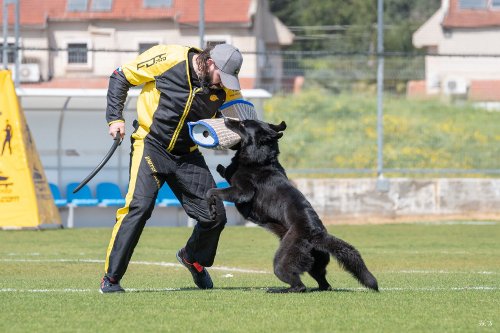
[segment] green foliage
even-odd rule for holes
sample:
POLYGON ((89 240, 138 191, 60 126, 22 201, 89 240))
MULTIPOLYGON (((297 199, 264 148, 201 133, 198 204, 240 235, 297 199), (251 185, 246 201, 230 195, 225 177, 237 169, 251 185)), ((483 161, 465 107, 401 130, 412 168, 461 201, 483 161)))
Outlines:
MULTIPOLYGON (((291 78, 300 75, 333 93, 352 92, 356 81, 360 81, 363 86, 373 84, 376 79, 377 59, 374 55, 377 50, 377 1, 355 0, 307 0, 270 0, 270 8, 286 25, 293 26, 296 39, 290 49, 301 51, 319 51, 305 59, 288 53, 284 70, 286 77, 291 78)), ((426 50, 416 50, 412 43, 412 34, 437 11, 441 2, 437 0, 384 0, 384 49, 386 53, 406 53, 412 55, 400 57, 389 56, 385 58, 385 68, 384 72, 386 88, 397 93, 404 93, 407 81, 424 79, 424 59, 421 55, 426 50)))
MULTIPOLYGON (((295 43, 294 48, 302 50, 332 50, 348 52, 355 51, 362 52, 373 51, 376 44, 377 1, 357 0, 346 1, 342 0, 270 0, 270 10, 288 26, 348 26, 343 33, 341 39, 307 40, 295 43)), ((434 13, 440 6, 440 0, 384 0, 384 22, 386 26, 384 43, 386 51, 398 51, 402 52, 414 50, 411 41, 412 33, 434 13)))
MULTIPOLYGON (((266 294, 266 288, 285 287, 272 273, 272 258, 278 244, 274 236, 260 228, 227 227, 222 234, 214 269, 209 269, 215 284, 214 290, 194 289, 190 274, 175 261, 175 251, 186 242, 192 228, 145 228, 122 284, 128 292, 120 295, 102 295, 97 292, 103 269, 103 261, 111 232, 109 228, 68 230, 0 232, 0 332, 293 332, 400 332, 498 332, 498 310, 500 306, 500 262, 500 224, 482 224, 473 225, 407 224, 403 225, 330 226, 329 231, 356 246, 379 282, 381 293, 368 292, 332 260, 328 268, 328 279, 336 290, 331 292, 316 292, 288 295, 266 294), (250 269, 261 273, 230 270, 230 268, 250 269)), ((316 285, 306 273, 303 277, 306 285, 311 288, 316 285)))
MULTIPOLYGON (((320 89, 306 91, 300 94, 291 96, 275 96, 265 104, 265 119, 270 122, 286 121, 288 126, 280 145, 281 154, 280 159, 287 169, 377 169, 377 105, 372 86, 358 86, 358 93, 352 94, 331 95, 320 89)), ((500 112, 490 112, 467 105, 455 105, 434 100, 410 100, 386 95, 384 101, 384 168, 424 169, 500 169, 500 135, 498 131, 500 120, 500 112)))

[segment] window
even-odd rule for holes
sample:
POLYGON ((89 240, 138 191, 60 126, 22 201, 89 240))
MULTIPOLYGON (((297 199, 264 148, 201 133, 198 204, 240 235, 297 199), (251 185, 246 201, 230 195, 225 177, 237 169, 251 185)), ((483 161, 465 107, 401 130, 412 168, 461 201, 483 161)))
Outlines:
POLYGON ((225 44, 226 42, 227 41, 223 41, 209 40, 211 41, 206 41, 206 47, 215 46, 221 44, 225 44))
POLYGON ((154 46, 159 45, 159 43, 139 43, 139 54, 140 54, 144 52, 154 46))
POLYGON ((67 11, 70 12, 77 12, 86 11, 88 6, 88 0, 68 0, 67 3, 67 11))
POLYGON ((111 11, 112 7, 113 0, 92 0, 91 6, 91 10, 94 11, 111 11))
POLYGON ((500 9, 500 0, 491 0, 491 4, 492 8, 496 8, 500 9))
POLYGON ((88 53, 88 48, 86 43, 69 43, 67 47, 68 51, 68 64, 87 64, 88 62, 87 51, 88 53))
POLYGON ((172 5, 172 0, 143 0, 143 4, 145 8, 152 8, 167 7, 171 7, 172 5))
POLYGON ((227 35, 206 35, 204 39, 205 43, 205 47, 214 46, 219 45, 217 44, 222 44, 226 43, 231 44, 231 37, 227 35))
POLYGON ((461 9, 486 9, 487 7, 488 0, 459 0, 459 4, 461 9))
MULTIPOLYGON (((15 50, 12 48, 16 47, 14 43, 8 43, 7 47, 9 48, 7 51, 7 59, 8 63, 14 63, 15 61, 15 50)), ((3 43, 0 43, 0 64, 3 63, 3 47, 2 49, 3 43)))

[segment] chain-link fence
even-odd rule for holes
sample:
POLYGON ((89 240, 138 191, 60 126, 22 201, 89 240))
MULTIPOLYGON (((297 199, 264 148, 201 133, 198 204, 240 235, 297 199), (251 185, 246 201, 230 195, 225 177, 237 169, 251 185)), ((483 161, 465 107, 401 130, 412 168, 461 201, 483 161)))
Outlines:
POLYGON ((291 173, 341 175, 375 175, 379 172, 389 175, 407 175, 432 177, 453 176, 500 176, 500 79, 469 79, 466 75, 480 77, 484 74, 471 75, 467 71, 488 71, 483 64, 500 64, 500 57, 496 55, 443 55, 392 53, 384 54, 383 120, 379 128, 377 121, 377 55, 368 53, 284 52, 283 57, 284 77, 280 92, 267 105, 268 119, 275 121, 286 120, 293 132, 286 135, 282 147, 282 157, 291 173), (380 135, 382 143, 381 151, 376 145, 380 135))
MULTIPOLYGON (((498 64, 500 57, 493 55, 436 55, 393 53, 384 53, 383 133, 377 125, 377 66, 379 57, 376 53, 319 51, 311 52, 287 51, 243 54, 253 66, 241 76, 242 81, 251 77, 252 88, 262 88, 273 93, 274 97, 265 104, 265 119, 269 121, 285 120, 289 126, 281 146, 281 158, 290 173, 310 174, 377 175, 377 160, 381 154, 384 174, 395 175, 423 174, 435 176, 472 175, 500 176, 500 112, 496 110, 500 100, 500 93, 484 98, 484 92, 499 89, 496 80, 465 80, 456 76, 436 76, 432 69, 452 63, 458 65, 472 62, 498 64), (376 147, 379 134, 383 140, 382 152, 376 147)), ((49 49, 24 46, 20 50, 21 58, 21 79, 23 87, 105 88, 109 73, 115 68, 137 56, 141 50, 130 49, 116 50, 92 49, 75 42, 66 48, 49 49), (78 80, 77 86, 69 86, 68 79, 78 80), (67 86, 55 85, 59 81, 67 86)), ((10 61, 15 57, 15 49, 11 47, 6 51, 10 61)))

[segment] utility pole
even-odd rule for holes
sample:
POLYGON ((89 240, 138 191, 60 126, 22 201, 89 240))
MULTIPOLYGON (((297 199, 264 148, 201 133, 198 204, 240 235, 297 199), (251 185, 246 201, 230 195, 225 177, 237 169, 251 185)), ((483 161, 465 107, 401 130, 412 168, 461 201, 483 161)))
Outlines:
POLYGON ((8 70, 8 54, 9 46, 8 39, 9 35, 8 32, 9 28, 8 23, 8 4, 14 4, 15 8, 15 24, 14 28, 15 34, 14 59, 15 63, 15 75, 14 79, 16 87, 19 86, 20 80, 20 71, 19 42, 20 34, 19 30, 20 22, 20 5, 19 0, 3 0, 3 43, 2 50, 3 68, 8 70))
POLYGON ((377 148, 377 182, 376 186, 378 191, 385 192, 389 190, 389 184, 388 180, 384 179, 383 170, 383 138, 384 134, 383 125, 383 99, 384 77, 384 22, 383 18, 384 14, 384 4, 383 0, 378 0, 377 37, 377 58, 378 62, 377 77, 377 148))
POLYGON ((20 57, 19 50, 20 28, 20 0, 11 0, 15 5, 15 49, 14 53, 15 59, 15 79, 14 77, 15 86, 18 87, 20 86, 20 57))
POLYGON ((204 37, 205 33, 205 0, 199 0, 199 31, 200 45, 200 49, 204 49, 205 45, 204 37))
POLYGON ((2 52, 3 68, 7 70, 8 60, 7 58, 8 54, 7 52, 8 48, 8 8, 9 0, 4 0, 3 3, 3 41, 2 52))

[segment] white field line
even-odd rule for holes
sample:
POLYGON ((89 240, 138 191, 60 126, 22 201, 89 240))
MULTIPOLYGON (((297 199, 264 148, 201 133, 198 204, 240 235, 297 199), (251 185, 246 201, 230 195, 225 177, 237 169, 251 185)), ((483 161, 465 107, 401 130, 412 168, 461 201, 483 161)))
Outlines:
POLYGON ((443 250, 439 251, 433 250, 384 250, 372 248, 365 248, 362 253, 381 254, 399 254, 422 255, 433 254, 456 255, 474 255, 487 254, 491 254, 491 251, 483 250, 485 251, 477 251, 473 253, 468 251, 453 251, 443 250))
POLYGON ((493 291, 500 290, 500 287, 490 286, 469 286, 465 287, 450 287, 452 288, 440 287, 418 288, 381 288, 382 291, 467 291, 471 290, 486 291, 493 291))
POLYGON ((375 271, 375 273, 383 273, 404 274, 469 274, 490 275, 496 275, 500 274, 498 272, 486 271, 457 271, 435 270, 401 270, 399 271, 375 271))
MULTIPOLYGON (((95 292, 99 292, 99 288, 91 289, 75 289, 71 288, 57 289, 21 289, 9 288, 0 289, 0 292, 11 292, 16 293, 14 292, 27 293, 78 293, 95 292)), ((182 289, 178 288, 172 288, 150 289, 141 289, 127 288, 126 291, 129 292, 153 292, 174 291, 178 291, 182 289)))
MULTIPOLYGON (((407 287, 409 288, 398 287, 380 288, 380 292, 443 292, 454 291, 458 292, 467 291, 481 291, 485 292, 492 291, 496 291, 500 290, 500 287, 490 286, 469 286, 465 287, 453 287, 449 288, 441 287, 423 287, 417 288, 407 287)), ((0 289, 0 293, 87 293, 89 292, 96 293, 100 292, 97 288, 93 289, 76 289, 71 288, 57 289, 27 289, 5 288, 0 289)), ((126 292, 140 293, 141 292, 161 292, 180 291, 180 288, 143 289, 138 289, 126 288, 126 292)), ((350 292, 370 292, 365 288, 340 288, 333 291, 341 292, 345 291, 350 292)), ((267 290, 267 288, 253 288, 256 290, 267 290)), ((224 288, 220 289, 224 291, 224 288)))
MULTIPOLYGON (((104 260, 90 259, 0 259, 0 262, 34 262, 38 263, 49 262, 57 262, 62 263, 66 262, 71 263, 104 263, 104 260)), ((245 273, 262 274, 270 274, 271 272, 260 270, 245 269, 232 267, 220 266, 214 266, 209 268, 211 270, 233 272, 245 273)), ((185 267, 178 263, 160 262, 138 261, 131 261, 130 264, 143 265, 155 266, 170 267, 185 267)))
MULTIPOLYGON (((374 271, 374 273, 378 273, 385 274, 383 273, 396 274, 468 274, 491 275, 496 275, 500 274, 499 272, 487 271, 457 271, 435 270, 396 270, 394 271, 374 271)), ((9 258, 7 259, 0 259, 0 262, 36 262, 34 263, 52 262, 65 263, 63 262, 74 263, 104 263, 104 260, 94 259, 15 259, 9 258)), ((262 270, 244 269, 235 267, 219 266, 214 266, 209 268, 209 270, 232 272, 256 274, 272 274, 272 272, 262 270)), ((131 261, 130 264, 151 266, 172 267, 178 268, 179 267, 183 267, 180 263, 161 262, 139 261, 131 261)))
MULTIPOLYGON (((386 292, 397 291, 401 291, 424 292, 447 291, 495 291, 500 290, 500 287, 492 286, 468 286, 466 287, 414 287, 416 288, 410 287, 395 287, 379 288, 380 292, 388 291, 386 292)), ((339 289, 334 288, 334 291, 370 291, 365 288, 337 288, 339 289)))
MULTIPOLYGON (((453 287, 449 288, 441 287, 433 287, 411 288, 395 287, 381 288, 380 291, 393 292, 402 291, 425 292, 448 291, 493 291, 500 290, 500 287, 490 286, 469 286, 467 287, 453 287)), ((380 271, 376 273, 409 274, 474 274, 495 275, 499 272, 481 271, 455 271, 433 270, 402 270, 400 271, 380 271)), ((28 289, 2 288, 0 292, 13 292, 36 293, 81 293, 98 291, 95 289, 75 289, 71 288, 57 289, 28 289)), ((105 260, 89 259, 10 259, 0 259, 0 262, 34 262, 38 263, 47 262, 90 263, 104 263, 105 260)), ((265 274, 271 274, 271 272, 260 270, 255 270, 221 266, 214 266, 209 269, 213 270, 244 273, 265 274)), ((138 261, 131 261, 131 264, 144 265, 150 265, 166 267, 182 267, 179 263, 160 262, 138 261)), ((177 291, 181 289, 175 288, 164 288, 162 289, 125 289, 129 292, 154 292, 177 291)), ((347 288, 345 289, 334 289, 338 291, 367 291, 367 288, 347 288)), ((258 289, 266 289, 264 288, 255 288, 258 289)))
POLYGON ((437 221, 433 222, 432 221, 428 222, 418 222, 412 223, 410 224, 427 225, 431 225, 429 226, 436 225, 464 225, 483 226, 487 226, 496 225, 499 223, 492 221, 437 221))

